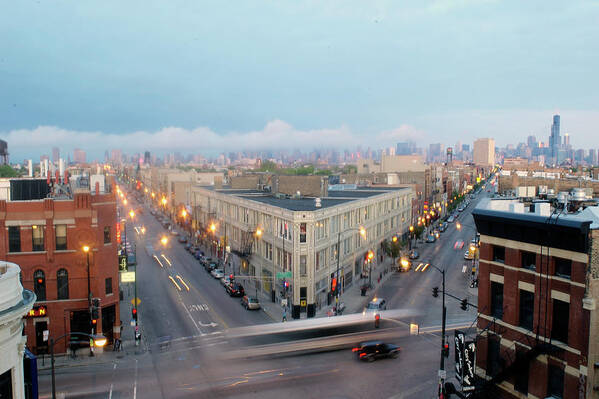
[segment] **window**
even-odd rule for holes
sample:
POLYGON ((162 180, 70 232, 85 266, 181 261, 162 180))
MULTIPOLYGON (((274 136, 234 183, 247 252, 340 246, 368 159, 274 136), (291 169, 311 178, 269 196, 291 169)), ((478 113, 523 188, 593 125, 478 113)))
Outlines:
POLYGON ((527 329, 532 331, 533 327, 534 307, 534 293, 522 290, 519 290, 520 301, 519 306, 519 326, 527 329))
POLYGON ((9 252, 21 252, 20 226, 9 226, 8 228, 9 242, 9 252))
POLYGON ((105 226, 104 229, 104 244, 108 244, 111 243, 111 227, 109 226, 105 226))
POLYGON ((300 255, 300 275, 302 276, 306 276, 307 274, 306 255, 300 255))
POLYGON ((503 284, 495 282, 491 282, 491 315, 496 318, 502 319, 503 314, 503 284))
POLYGON ((522 394, 527 395, 528 393, 529 367, 529 362, 525 360, 526 349, 516 349, 516 361, 518 366, 516 367, 515 374, 514 389, 522 394))
POLYGON ((488 340, 487 355, 487 360, 486 371, 487 375, 491 376, 495 376, 501 370, 500 347, 500 341, 498 337, 493 336, 489 336, 488 340))
POLYGON ((34 293, 35 293, 37 297, 37 301, 45 301, 46 299, 45 273, 41 270, 38 270, 34 272, 34 293))
POLYGON ((61 300, 69 298, 68 275, 67 269, 60 269, 57 273, 57 299, 61 300))
POLYGON ((560 341, 564 343, 568 343, 569 312, 569 303, 565 302, 555 299, 553 299, 552 327, 551 334, 551 338, 560 341))
POLYGON ((44 251, 44 237, 43 226, 32 225, 32 250, 35 251, 44 251))
POLYGON ((306 223, 300 223, 300 243, 305 243, 306 241, 306 223))
POLYGON ((67 226, 65 225, 56 225, 55 227, 56 245, 56 250, 66 250, 67 248, 67 226))
POLYGON ((493 261, 499 262, 501 263, 505 263, 505 247, 495 246, 493 246, 493 261))
POLYGON ((568 278, 568 280, 571 276, 571 259, 554 258, 555 264, 555 275, 561 277, 568 278))
POLYGON ((548 365, 548 379, 547 396, 560 399, 563 398, 564 382, 564 372, 563 368, 555 365, 548 365))
POLYGON ((106 295, 111 294, 113 293, 112 282, 112 278, 106 278, 105 281, 105 293, 106 295))
POLYGON ((523 251, 522 253, 521 251, 521 267, 527 269, 531 270, 535 270, 536 268, 535 263, 536 265, 536 254, 531 252, 527 252, 523 251))

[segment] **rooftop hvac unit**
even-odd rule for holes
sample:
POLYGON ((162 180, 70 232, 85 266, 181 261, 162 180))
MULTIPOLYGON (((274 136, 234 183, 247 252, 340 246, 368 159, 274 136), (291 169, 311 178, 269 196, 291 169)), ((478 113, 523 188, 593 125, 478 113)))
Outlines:
POLYGON ((585 201, 586 199, 586 195, 584 189, 580 188, 573 188, 571 194, 571 200, 574 201, 585 201))
POLYGON ((557 195, 557 200, 559 204, 566 204, 568 199, 568 193, 566 192, 559 192, 557 195))

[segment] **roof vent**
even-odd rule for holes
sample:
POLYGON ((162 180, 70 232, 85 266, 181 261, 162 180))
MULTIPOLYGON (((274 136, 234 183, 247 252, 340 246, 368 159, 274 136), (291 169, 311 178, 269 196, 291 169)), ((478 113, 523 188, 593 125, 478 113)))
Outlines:
POLYGON ((557 199, 558 203, 563 204, 567 203, 568 195, 568 193, 566 192, 559 192, 557 195, 557 199))
POLYGON ((571 194, 571 200, 574 201, 585 201, 586 199, 586 195, 584 189, 580 188, 573 188, 571 194))

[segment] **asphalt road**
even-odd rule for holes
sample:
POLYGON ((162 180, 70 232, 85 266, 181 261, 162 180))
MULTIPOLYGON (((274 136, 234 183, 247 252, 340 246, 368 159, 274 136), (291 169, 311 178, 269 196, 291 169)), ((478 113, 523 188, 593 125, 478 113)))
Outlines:
MULTIPOLYGON (((242 326, 272 323, 270 317, 262 311, 246 311, 239 303, 239 298, 230 298, 225 292, 219 281, 211 277, 197 261, 171 236, 166 249, 159 241, 166 232, 147 209, 143 215, 136 216, 135 225, 147 227, 145 235, 137 235, 129 225, 127 233, 130 240, 135 234, 137 241, 139 316, 143 336, 148 350, 142 354, 113 358, 111 362, 61 369, 57 373, 57 391, 65 393, 65 398, 279 398, 283 397, 322 398, 424 398, 435 397, 440 343, 441 298, 432 298, 432 286, 440 286, 441 274, 431 267, 424 272, 395 273, 379 290, 378 295, 388 299, 389 308, 413 308, 422 311, 411 321, 419 324, 424 332, 417 336, 408 336, 405 324, 385 320, 382 330, 392 325, 404 332, 389 340, 403 347, 400 359, 385 359, 371 363, 357 362, 349 348, 321 353, 296 353, 227 360, 220 355, 235 350, 238 343, 228 339, 224 332, 242 326), (168 337, 170 346, 162 350, 157 343, 168 337), (162 266, 144 248, 152 246, 162 266)), ((471 212, 474 202, 460 217, 463 230, 457 232, 453 223, 435 244, 419 243, 420 259, 447 270, 446 280, 447 290, 460 298, 469 295, 469 301, 477 303, 468 288, 469 276, 462 273, 463 250, 453 250, 453 243, 460 238, 467 244, 473 235, 471 212)), ((466 325, 474 321, 476 309, 460 310, 458 301, 447 299, 448 324, 466 325)), ((40 397, 49 397, 50 386, 48 371, 40 374, 40 397)), ((127 323, 130 309, 121 308, 122 320, 127 323)), ((449 377, 453 366, 447 365, 449 377)))

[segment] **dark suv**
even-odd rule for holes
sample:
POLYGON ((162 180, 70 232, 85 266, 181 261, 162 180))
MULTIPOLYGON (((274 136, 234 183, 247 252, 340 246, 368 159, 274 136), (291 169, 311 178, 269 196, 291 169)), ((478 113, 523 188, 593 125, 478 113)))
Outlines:
POLYGON ((400 347, 392 344, 388 344, 381 341, 369 341, 361 343, 356 347, 352 351, 356 353, 357 358, 360 360, 371 362, 378 358, 385 357, 398 358, 401 349, 400 347))
POLYGON ((226 290, 228 294, 232 297, 243 297, 245 294, 244 289, 242 285, 238 283, 232 283, 225 286, 226 290))

